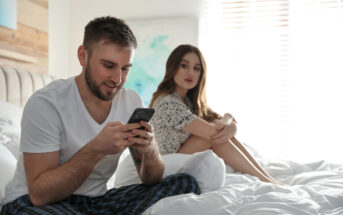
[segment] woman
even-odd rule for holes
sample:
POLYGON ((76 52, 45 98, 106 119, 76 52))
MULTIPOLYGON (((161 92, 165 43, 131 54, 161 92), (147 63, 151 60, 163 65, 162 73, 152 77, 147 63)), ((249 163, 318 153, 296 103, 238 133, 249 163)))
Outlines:
POLYGON ((226 114, 224 118, 210 109, 207 105, 205 92, 206 72, 206 65, 203 57, 199 49, 190 45, 180 45, 172 52, 167 61, 166 69, 166 73, 156 92, 154 94, 149 106, 155 109, 155 114, 151 121, 155 132, 155 137, 159 145, 161 154, 178 153, 190 154, 206 150, 211 149, 229 165, 237 171, 255 176, 265 182, 269 182, 281 184, 266 173, 262 168, 254 159, 240 142, 234 137, 236 133, 236 122, 231 115, 226 114))

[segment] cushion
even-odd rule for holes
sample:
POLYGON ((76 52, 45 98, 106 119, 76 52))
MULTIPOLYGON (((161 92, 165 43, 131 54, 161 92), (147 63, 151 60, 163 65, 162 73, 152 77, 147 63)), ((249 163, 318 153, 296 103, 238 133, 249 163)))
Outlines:
POLYGON ((23 109, 21 107, 2 101, 0 101, 0 144, 4 145, 15 157, 16 158, 18 158, 19 151, 20 131, 20 126, 23 109))
POLYGON ((136 169, 130 154, 127 148, 122 154, 120 158, 118 166, 115 172, 114 187, 116 188, 133 184, 142 183, 142 182, 139 177, 136 169))
POLYGON ((187 159, 183 164, 180 170, 180 172, 189 174, 195 178, 199 185, 201 189, 201 193, 205 193, 216 190, 225 185, 225 176, 226 172, 225 165, 223 159, 219 158, 212 150, 207 150, 202 152, 196 153, 191 156, 191 159, 187 159))
POLYGON ((1 101, 0 102, 0 119, 7 120, 11 121, 15 126, 20 126, 21 119, 23 110, 22 108, 18 106, 7 102, 1 101))
MULTIPOLYGON (((201 189, 201 192, 204 193, 215 190, 219 188, 224 185, 225 181, 225 166, 224 161, 220 158, 211 150, 208 150, 201 152, 190 155, 176 153, 161 156, 165 163, 165 169, 163 177, 178 173, 185 173, 190 175, 194 177, 198 183, 201 189)), ((118 187, 125 186, 133 184, 142 183, 138 175, 137 171, 135 167, 132 159, 130 155, 126 153, 126 155, 119 164, 118 168, 116 171, 115 176, 114 187, 118 187)))
POLYGON ((1 172, 0 177, 0 201, 4 196, 5 186, 13 176, 16 166, 16 159, 12 154, 4 145, 0 144, 0 168, 1 172))

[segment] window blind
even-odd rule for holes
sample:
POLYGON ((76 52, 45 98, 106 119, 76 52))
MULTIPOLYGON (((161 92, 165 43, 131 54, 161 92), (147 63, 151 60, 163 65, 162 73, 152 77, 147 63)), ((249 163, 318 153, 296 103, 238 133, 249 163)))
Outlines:
POLYGON ((338 123, 338 119, 343 121, 343 116, 338 109, 343 107, 342 102, 338 98, 342 97, 343 88, 339 82, 343 81, 341 75, 343 68, 341 61, 343 46, 342 38, 343 20, 343 0, 216 0, 214 1, 205 1, 200 19, 199 43, 208 64, 208 100, 212 108, 220 113, 230 112, 238 118, 240 132, 245 140, 272 157, 278 157, 289 158, 296 147, 302 149, 302 153, 316 142, 330 141, 343 143, 343 139, 338 132, 334 134, 333 130, 343 129, 338 123), (321 130, 315 127, 315 122, 321 124, 328 123, 332 124, 333 129, 321 130), (318 99, 335 106, 335 111, 331 111, 326 107, 318 106, 318 99), (319 120, 313 116, 319 112, 331 117, 329 121, 319 120), (328 134, 323 134, 324 130, 332 136, 328 140, 328 134), (321 88, 325 79, 326 89, 321 88))

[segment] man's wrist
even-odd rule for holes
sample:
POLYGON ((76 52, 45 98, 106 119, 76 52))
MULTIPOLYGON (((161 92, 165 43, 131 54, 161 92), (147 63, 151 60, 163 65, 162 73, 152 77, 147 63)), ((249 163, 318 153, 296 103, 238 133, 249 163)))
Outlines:
POLYGON ((143 159, 146 160, 154 160, 158 159, 159 155, 159 150, 157 144, 156 146, 152 146, 155 148, 150 151, 145 153, 143 153, 143 159))
POLYGON ((93 154, 100 160, 104 155, 105 157, 105 152, 100 148, 98 142, 94 139, 90 141, 85 148, 85 150, 88 150, 86 151, 93 154))
POLYGON ((150 159, 148 160, 152 159, 156 159, 158 154, 159 153, 155 151, 157 150, 153 150, 152 152, 148 152, 144 153, 143 154, 144 159, 150 159))

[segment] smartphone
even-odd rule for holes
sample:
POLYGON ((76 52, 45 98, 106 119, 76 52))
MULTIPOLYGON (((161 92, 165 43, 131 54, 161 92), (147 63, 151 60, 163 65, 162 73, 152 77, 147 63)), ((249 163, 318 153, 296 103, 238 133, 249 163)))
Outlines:
MULTIPOLYGON (((127 123, 137 123, 141 121, 149 122, 153 115, 155 111, 153 108, 136 108, 132 114, 130 118, 127 123)), ((142 162, 139 158, 132 146, 129 146, 129 150, 132 158, 135 164, 136 165, 142 164, 140 163, 142 162)), ((139 128, 142 129, 144 129, 144 127, 139 128)))

